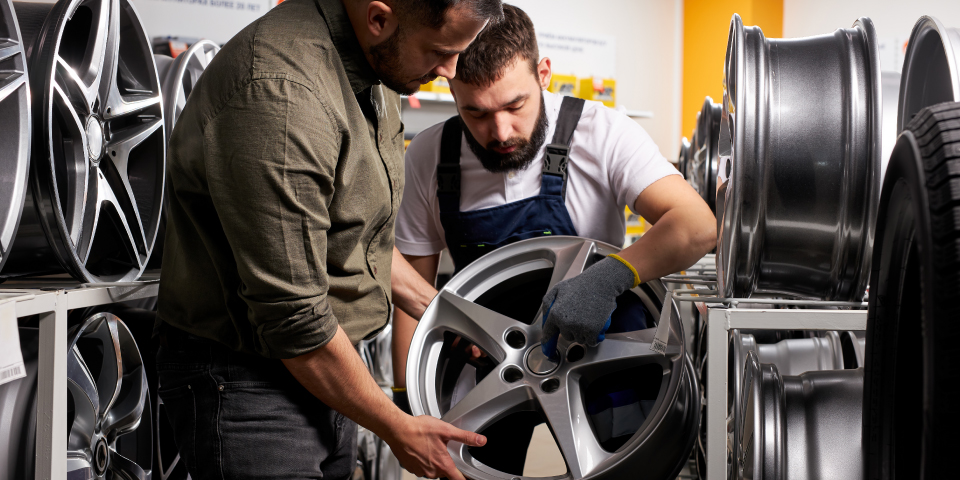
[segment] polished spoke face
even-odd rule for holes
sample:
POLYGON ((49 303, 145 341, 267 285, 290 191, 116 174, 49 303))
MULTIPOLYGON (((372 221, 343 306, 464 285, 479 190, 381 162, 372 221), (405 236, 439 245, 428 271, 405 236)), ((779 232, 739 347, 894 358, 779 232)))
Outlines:
POLYGON ((30 141, 30 99, 26 61, 22 43, 14 16, 12 5, 9 0, 0 0, 0 148, 0 212, 0 270, 3 267, 14 239, 22 211, 27 182, 30 141))
POLYGON ((138 19, 125 0, 75 0, 69 7, 68 19, 56 33, 62 37, 53 62, 54 73, 51 96, 53 120, 48 124, 54 175, 53 194, 63 222, 59 225, 69 239, 66 252, 58 251, 73 274, 87 281, 119 281, 136 279, 145 267, 157 232, 163 188, 164 128, 159 83, 152 57, 139 58, 149 45, 138 19))
MULTIPOLYGON (((602 256, 615 252, 603 244, 583 239, 556 238, 539 250, 517 249, 513 256, 508 246, 477 262, 492 265, 487 270, 468 267, 441 291, 419 325, 410 351, 421 352, 419 360, 407 373, 411 404, 464 430, 481 431, 517 412, 540 412, 565 459, 567 474, 555 478, 584 479, 620 461, 628 449, 611 448, 608 424, 596 424, 606 393, 597 397, 597 387, 617 375, 629 377, 642 370, 656 396, 630 389, 641 383, 619 384, 612 392, 633 391, 643 403, 639 424, 616 435, 622 439, 637 437, 656 410, 672 375, 679 375, 683 351, 677 335, 671 335, 665 356, 651 350, 656 328, 612 333, 596 347, 588 347, 559 340, 559 359, 543 359, 540 350, 541 321, 525 322, 492 309, 505 310, 501 297, 489 297, 488 293, 500 290, 499 282, 512 286, 510 276, 527 276, 547 288, 577 275, 602 256), (475 365, 448 352, 454 336, 479 346, 486 357, 475 365), (554 268, 544 273, 544 260, 554 268), (467 367, 452 367, 467 362, 467 367)), ((471 449, 452 443, 448 449, 465 475, 480 479, 510 479, 515 476, 495 471, 472 456, 471 449)), ((532 301, 538 301, 544 292, 531 291, 532 301)), ((654 319, 660 313, 647 304, 654 319)), ((679 324, 670 326, 679 334, 679 324)), ((678 323, 676 314, 670 322, 678 323)))
MULTIPOLYGON (((97 314, 72 330, 68 360, 68 390, 71 400, 72 411, 69 415, 67 454, 69 470, 82 478, 107 478, 109 470, 113 472, 115 478, 147 479, 148 475, 140 465, 117 452, 117 441, 120 436, 136 433, 146 408, 147 388, 145 372, 134 340, 128 329, 111 314, 97 314), (94 371, 89 368, 95 364, 94 371)), ((137 459, 149 468, 150 459, 137 459)))

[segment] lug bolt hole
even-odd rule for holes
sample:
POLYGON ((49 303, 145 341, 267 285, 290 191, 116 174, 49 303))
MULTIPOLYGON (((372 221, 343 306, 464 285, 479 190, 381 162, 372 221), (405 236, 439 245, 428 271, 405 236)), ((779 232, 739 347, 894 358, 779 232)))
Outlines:
POLYGON ((544 380, 540 385, 542 390, 546 393, 554 393, 559 389, 560 383, 559 378, 554 377, 544 380))
POLYGON ((522 349, 526 344, 526 339, 524 333, 520 331, 516 330, 512 330, 507 333, 505 337, 506 343, 511 347, 515 349, 522 349))
POLYGON ((518 368, 514 366, 509 366, 503 370, 502 375, 503 379, 508 383, 513 383, 518 381, 523 378, 523 372, 518 368))
POLYGON ((567 351, 566 360, 571 363, 576 362, 584 358, 585 354, 585 349, 582 345, 576 344, 570 347, 567 351))

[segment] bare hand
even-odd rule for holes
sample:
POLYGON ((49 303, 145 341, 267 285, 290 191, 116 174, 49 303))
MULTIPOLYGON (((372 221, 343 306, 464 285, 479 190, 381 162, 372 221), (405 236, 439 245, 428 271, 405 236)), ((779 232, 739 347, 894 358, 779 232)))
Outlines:
MULTIPOLYGON (((471 359, 476 360, 482 357, 488 356, 480 350, 476 345, 472 344, 469 347, 469 354, 471 359)), ((457 336, 452 343, 450 347, 457 347, 462 338, 459 336, 457 336)))
POLYGON ((482 435, 462 430, 429 415, 417 417, 407 417, 404 425, 388 443, 403 467, 418 477, 436 478, 445 477, 451 480, 466 480, 455 465, 447 450, 447 442, 454 441, 476 447, 483 446, 487 439, 482 435))

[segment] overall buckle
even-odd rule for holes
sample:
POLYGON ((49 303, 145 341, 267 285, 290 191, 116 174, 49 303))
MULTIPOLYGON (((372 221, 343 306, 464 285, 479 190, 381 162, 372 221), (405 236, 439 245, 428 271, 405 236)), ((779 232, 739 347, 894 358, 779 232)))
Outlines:
POLYGON ((546 155, 543 168, 543 173, 558 176, 565 178, 569 152, 569 146, 561 144, 548 144, 546 147, 546 155))

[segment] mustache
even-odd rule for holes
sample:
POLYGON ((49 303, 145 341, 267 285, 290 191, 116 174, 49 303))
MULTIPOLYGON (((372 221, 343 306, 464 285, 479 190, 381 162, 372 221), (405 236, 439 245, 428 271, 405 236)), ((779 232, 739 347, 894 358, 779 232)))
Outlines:
POLYGON ((487 144, 486 147, 488 150, 496 148, 507 148, 512 147, 521 146, 527 143, 525 139, 515 137, 503 142, 496 141, 492 141, 487 144))

